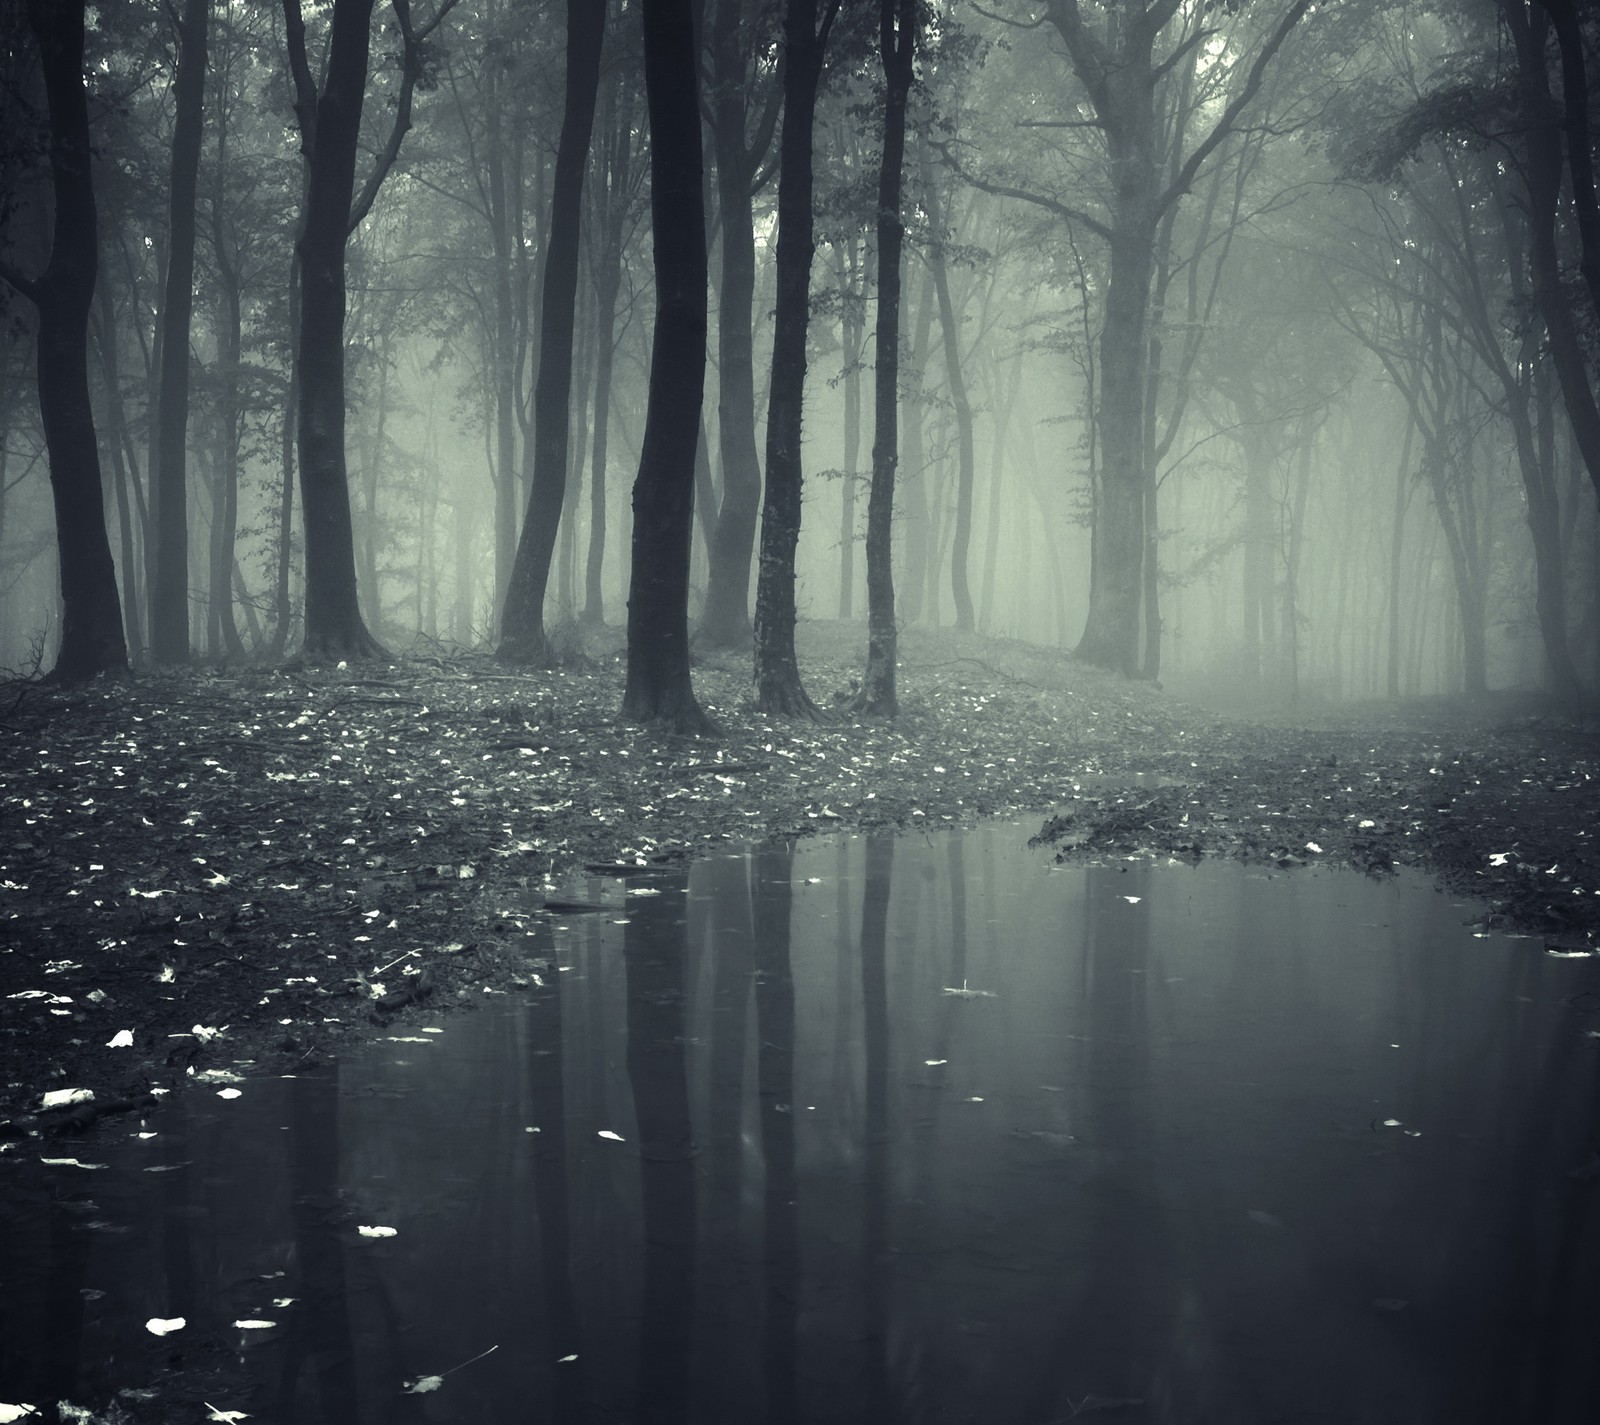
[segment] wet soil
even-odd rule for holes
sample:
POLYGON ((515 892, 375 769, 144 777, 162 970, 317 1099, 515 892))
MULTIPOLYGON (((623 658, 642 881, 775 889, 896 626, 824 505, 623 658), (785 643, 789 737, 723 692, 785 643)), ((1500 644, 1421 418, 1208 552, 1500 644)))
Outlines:
POLYGON ((862 722, 842 710, 865 655, 861 630, 826 624, 801 626, 801 664, 812 697, 841 711, 825 723, 792 723, 753 710, 746 655, 704 657, 695 686, 723 735, 690 739, 617 722, 623 666, 616 632, 591 637, 587 657, 550 671, 513 672, 484 657, 412 656, 394 664, 202 671, 71 690, 11 688, 0 704, 0 1142, 34 1131, 88 1131, 104 1112, 138 1112, 193 1079, 314 1064, 409 1017, 528 982, 532 920, 595 911, 584 868, 621 876, 685 861, 722 843, 877 826, 937 828, 1006 812, 1037 813, 1062 859, 1231 856, 1288 868, 1311 862, 1354 865, 1377 876, 1410 865, 1482 900, 1485 925, 1525 931, 1569 952, 1595 948, 1600 927, 1600 736, 1518 702, 1379 705, 1246 717, 1209 712, 1161 690, 1085 670, 1054 650, 953 634, 912 632, 902 638, 901 717, 893 724, 862 722), (44 1110, 46 1092, 89 1089, 94 1100, 44 1110))

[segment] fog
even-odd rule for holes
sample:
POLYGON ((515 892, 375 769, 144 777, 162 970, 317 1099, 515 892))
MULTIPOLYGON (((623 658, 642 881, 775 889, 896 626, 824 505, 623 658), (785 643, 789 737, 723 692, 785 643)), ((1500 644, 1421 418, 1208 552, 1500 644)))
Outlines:
MULTIPOLYGON (((1541 689, 1567 698, 1600 676, 1600 433, 1592 374, 1597 345, 1589 138, 1576 92, 1594 35, 1523 4, 998 3, 934 3, 919 12, 900 211, 905 227, 891 561, 899 626, 959 627, 1078 652, 1089 662, 1209 698, 1317 701, 1541 689), (1115 599, 1133 643, 1110 655, 1090 633, 1115 599), (1137 60, 1150 80, 1141 120, 1115 88, 1137 60)), ((375 16, 354 185, 381 178, 345 249, 343 440, 359 609, 388 653, 495 647, 534 473, 540 357, 568 58, 560 5, 465 0, 375 16)), ((189 236, 194 246, 182 480, 189 650, 200 663, 283 657, 301 646, 307 588, 298 242, 308 185, 282 6, 210 2, 189 236)), ((196 9, 102 4, 88 9, 85 72, 98 266, 87 324, 89 402, 123 634, 133 665, 177 661, 153 652, 165 311, 181 223, 179 42, 196 9)), ((609 0, 581 203, 563 494, 543 602, 548 655, 619 650, 630 592, 633 488, 644 458, 656 300, 640 4, 609 0)), ((847 0, 829 30, 813 128, 815 177, 794 608, 803 620, 868 620, 866 532, 873 457, 883 90, 878 6, 847 0)), ((703 0, 698 40, 710 294, 687 619, 702 626, 719 512, 728 513, 741 401, 766 470, 778 280, 783 8, 746 0, 703 0), (729 192, 744 185, 754 269, 748 330, 730 304, 729 192), (730 371, 744 342, 754 391, 730 371)), ((64 631, 57 512, 35 360, 64 191, 51 183, 49 97, 39 41, 15 5, 0 26, 0 666, 25 675, 54 665, 64 631)), ((304 7, 310 79, 321 83, 330 23, 340 4, 304 7)), ((749 644, 761 533, 742 533, 749 587, 731 642, 749 644)))

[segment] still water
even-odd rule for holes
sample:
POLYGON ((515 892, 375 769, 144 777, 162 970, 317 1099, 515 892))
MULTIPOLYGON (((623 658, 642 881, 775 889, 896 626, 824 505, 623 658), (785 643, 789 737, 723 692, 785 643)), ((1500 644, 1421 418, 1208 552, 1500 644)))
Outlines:
POLYGON ((299 1078, 247 1077, 232 1100, 203 1089, 169 1101, 147 1126, 113 1122, 84 1144, 28 1144, 0 1159, 0 1400, 105 1405, 117 1390, 187 1376, 196 1397, 167 1418, 205 1419, 199 1399, 262 1422, 964 1422, 1045 1425, 1072 1420, 1540 1425, 1599 1420, 1600 965, 1548 955, 1538 942, 1475 934, 1474 911, 1414 879, 1146 863, 1062 869, 1025 844, 1030 827, 1002 824, 924 838, 856 837, 726 855, 681 874, 587 886, 605 912, 526 916, 529 989, 448 1017, 415 1019, 370 1050, 299 1078), (156 1338, 145 1321, 178 1316, 185 1328, 156 1338), (105 1168, 40 1164, 60 1152, 105 1168))

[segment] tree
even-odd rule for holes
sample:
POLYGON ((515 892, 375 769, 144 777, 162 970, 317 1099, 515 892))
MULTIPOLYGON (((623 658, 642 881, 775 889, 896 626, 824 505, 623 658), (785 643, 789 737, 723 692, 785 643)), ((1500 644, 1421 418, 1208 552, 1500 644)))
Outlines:
POLYGON ((37 42, 49 116, 49 158, 54 204, 51 244, 45 267, 36 279, 0 265, 0 277, 34 304, 37 314, 37 388, 49 464, 63 609, 61 640, 50 678, 67 683, 126 671, 127 659, 120 604, 104 515, 102 478, 88 383, 87 356, 88 323, 97 272, 98 225, 91 171, 91 148, 84 69, 84 0, 27 0, 27 19, 37 42))
POLYGON ((775 315, 766 443, 765 497, 762 510, 755 626, 755 678, 759 708, 791 716, 816 716, 816 709, 802 686, 794 648, 796 557, 801 521, 802 473, 801 451, 811 268, 815 247, 813 201, 813 129, 817 95, 829 35, 839 10, 839 0, 825 0, 820 13, 816 0, 788 0, 784 20, 784 117, 780 153, 775 315))
POLYGON ((300 0, 283 0, 289 58, 307 180, 297 250, 300 280, 298 446, 305 543, 304 653, 311 657, 384 657, 387 653, 367 629, 359 605, 345 445, 345 254, 348 238, 369 211, 411 124, 412 96, 423 69, 424 43, 457 2, 442 0, 432 20, 420 28, 413 25, 408 0, 391 0, 402 35, 401 84, 390 134, 359 195, 354 192, 355 163, 369 64, 371 18, 375 0, 333 0, 322 85, 319 91, 309 63, 300 0))
POLYGON ((605 25, 605 0, 568 0, 565 104, 556 160, 544 278, 539 367, 535 391, 533 472, 526 513, 505 599, 498 656, 504 661, 522 663, 541 661, 547 653, 542 610, 564 498, 568 452, 574 326, 583 181, 593 124, 605 25))
POLYGON ((196 198, 203 132, 207 37, 211 0, 185 0, 176 24, 178 53, 174 85, 175 116, 171 150, 167 266, 164 289, 156 442, 157 458, 151 485, 155 516, 154 580, 150 593, 151 654, 158 664, 186 663, 190 655, 188 604, 187 441, 189 405, 190 330, 192 320, 196 237, 196 198))
POLYGON ((717 0, 712 29, 713 89, 711 115, 716 159, 721 258, 718 314, 719 450, 723 479, 714 532, 710 542, 706 598, 699 631, 700 640, 712 647, 744 647, 752 637, 749 604, 750 569, 762 493, 762 475, 756 440, 752 313, 756 271, 753 206, 759 167, 771 145, 783 88, 771 83, 753 134, 747 134, 749 103, 747 79, 753 47, 744 0, 717 0))
POLYGON ((917 25, 916 0, 879 0, 880 57, 884 78, 884 126, 877 209, 878 284, 875 342, 875 419, 866 544, 868 603, 868 652, 862 684, 855 702, 858 712, 890 718, 897 714, 897 635, 891 555, 891 528, 898 450, 899 349, 904 221, 901 211, 907 104, 913 75, 917 25))
POLYGON ((689 670, 688 595, 695 459, 704 393, 707 327, 707 264, 695 29, 692 0, 642 0, 647 105, 651 143, 650 161, 656 302, 645 429, 633 492, 633 539, 628 610, 627 673, 621 712, 624 719, 662 722, 679 732, 710 733, 716 728, 695 699, 689 670))

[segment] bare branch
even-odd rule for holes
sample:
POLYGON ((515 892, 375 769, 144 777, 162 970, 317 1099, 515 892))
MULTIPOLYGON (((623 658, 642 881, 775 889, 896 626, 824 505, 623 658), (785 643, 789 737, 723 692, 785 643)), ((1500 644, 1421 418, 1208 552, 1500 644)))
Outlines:
POLYGON ((1103 239, 1110 240, 1113 231, 1106 223, 1081 210, 1073 208, 1047 195, 1009 185, 994 183, 964 169, 952 155, 948 143, 938 141, 932 145, 940 154, 942 160, 962 181, 974 188, 992 195, 1013 198, 1042 208, 1071 223, 1079 224, 1103 239))
POLYGON ((1156 209, 1159 213, 1187 192, 1199 168, 1231 130, 1238 116, 1255 97, 1267 67, 1294 27, 1310 7, 1311 0, 1295 0, 1256 56, 1243 86, 1228 104, 1211 131, 1189 156, 1173 182, 1157 200, 1156 209))

